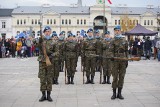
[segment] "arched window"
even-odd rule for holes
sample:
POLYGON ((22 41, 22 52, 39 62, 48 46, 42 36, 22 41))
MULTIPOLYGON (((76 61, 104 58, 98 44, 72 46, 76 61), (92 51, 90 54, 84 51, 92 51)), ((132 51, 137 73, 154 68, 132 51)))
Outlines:
POLYGON ((65 24, 68 24, 67 18, 65 21, 65 24))
POLYGON ((150 25, 150 20, 148 20, 148 25, 150 25))
POLYGON ((79 24, 79 19, 77 19, 77 24, 79 24))
POLYGON ((37 24, 37 19, 35 19, 35 24, 37 24))
POLYGON ((120 19, 118 22, 119 26, 120 24, 120 19))
POLYGON ((52 24, 52 19, 50 19, 50 24, 52 24))
POLYGON ((62 24, 64 24, 64 19, 62 19, 62 24))
POLYGON ((49 19, 47 19, 47 24, 49 24, 49 19))
POLYGON ((146 20, 144 20, 144 25, 146 25, 146 20))
POLYGON ((19 20, 17 20, 17 25, 19 25, 19 20))
POLYGON ((21 20, 21 26, 22 24, 22 18, 21 20))
POLYGON ((71 24, 71 19, 69 19, 69 24, 71 24))
POLYGON ((56 24, 56 19, 54 19, 54 24, 56 24))
POLYGON ((81 18, 81 26, 83 24, 83 20, 81 18))
POLYGON ((24 19, 24 26, 26 23, 26 19, 24 19))
POLYGON ((117 20, 115 20, 115 25, 117 25, 117 20))
POLYGON ((84 25, 86 25, 86 20, 84 20, 84 25))

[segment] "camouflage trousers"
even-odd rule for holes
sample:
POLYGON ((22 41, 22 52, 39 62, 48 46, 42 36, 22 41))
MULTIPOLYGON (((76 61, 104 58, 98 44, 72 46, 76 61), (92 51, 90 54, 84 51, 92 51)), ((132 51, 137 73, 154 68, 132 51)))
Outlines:
POLYGON ((66 65, 65 66, 67 70, 67 76, 71 76, 70 77, 75 75, 76 67, 77 64, 74 62, 76 62, 76 58, 67 58, 65 63, 66 65))
POLYGON ((105 59, 105 57, 102 62, 103 72, 103 76, 111 76, 112 64, 112 63, 109 59, 105 59))
POLYGON ((95 72, 96 62, 96 58, 92 57, 86 57, 85 60, 85 66, 86 76, 91 76, 89 75, 95 76, 95 72))
POLYGON ((124 61, 113 61, 112 65, 113 63, 113 68, 111 73, 112 73, 113 78, 112 87, 113 89, 118 88, 123 88, 125 74, 126 72, 126 62, 124 61))
POLYGON ((45 90, 49 91, 52 91, 52 72, 51 67, 46 67, 46 63, 44 62, 39 62, 39 71, 38 76, 40 79, 40 91, 47 91, 45 90))
POLYGON ((60 70, 60 64, 59 66, 60 62, 59 60, 54 60, 52 63, 52 73, 53 71, 52 75, 53 73, 52 77, 56 79, 58 79, 60 70))

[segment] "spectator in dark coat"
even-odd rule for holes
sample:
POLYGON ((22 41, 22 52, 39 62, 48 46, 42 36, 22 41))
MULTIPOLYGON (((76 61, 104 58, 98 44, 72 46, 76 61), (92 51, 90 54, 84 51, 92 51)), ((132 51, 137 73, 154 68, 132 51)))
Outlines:
POLYGON ((150 59, 151 55, 151 51, 152 43, 149 36, 148 38, 147 36, 147 39, 144 44, 145 55, 146 59, 150 59))

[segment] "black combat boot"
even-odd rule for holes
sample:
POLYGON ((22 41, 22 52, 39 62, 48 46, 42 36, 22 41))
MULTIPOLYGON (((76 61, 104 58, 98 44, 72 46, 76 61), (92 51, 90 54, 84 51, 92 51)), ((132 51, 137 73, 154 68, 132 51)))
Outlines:
POLYGON ((102 84, 106 84, 106 76, 103 76, 103 80, 102 84))
POLYGON ((41 102, 45 100, 46 100, 46 96, 45 91, 42 91, 42 97, 38 100, 41 102))
POLYGON ((73 79, 74 81, 74 76, 71 76, 71 84, 74 84, 73 79))
POLYGON ((118 88, 118 92, 117 97, 118 98, 123 100, 124 98, 121 94, 122 88, 118 88))
POLYGON ((59 83, 58 82, 58 78, 55 79, 55 84, 58 85, 59 83))
POLYGON ((51 91, 47 91, 47 100, 51 102, 53 101, 50 95, 51 93, 51 91))
POLYGON ((110 80, 110 76, 107 76, 107 84, 111 84, 110 80))
POLYGON ((55 81, 53 77, 52 82, 52 84, 55 84, 55 81))
POLYGON ((91 75, 91 82, 89 83, 94 84, 94 76, 91 75))
POLYGON ((68 76, 68 80, 67 84, 70 84, 70 76, 68 76))
POLYGON ((86 80, 85 84, 89 84, 90 83, 90 79, 88 75, 87 77, 87 82, 86 80))
POLYGON ((116 99, 116 89, 113 89, 113 94, 111 98, 112 100, 116 99))

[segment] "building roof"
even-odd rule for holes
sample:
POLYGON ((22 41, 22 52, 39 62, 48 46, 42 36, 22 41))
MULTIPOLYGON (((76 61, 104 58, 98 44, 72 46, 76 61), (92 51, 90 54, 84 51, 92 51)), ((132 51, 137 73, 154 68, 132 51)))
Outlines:
POLYGON ((81 7, 77 7, 63 6, 52 6, 48 7, 38 6, 21 6, 19 7, 14 9, 12 13, 13 14, 41 14, 49 12, 53 12, 59 14, 89 14, 89 8, 91 7, 85 6, 81 7))
POLYGON ((0 9, 0 17, 11 17, 13 9, 0 9))
POLYGON ((136 15, 140 15, 145 13, 146 12, 150 12, 154 14, 157 14, 158 11, 160 12, 160 8, 159 11, 158 8, 154 8, 140 7, 111 7, 111 13, 115 15, 117 14, 118 15, 123 14, 136 15))

